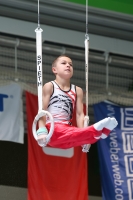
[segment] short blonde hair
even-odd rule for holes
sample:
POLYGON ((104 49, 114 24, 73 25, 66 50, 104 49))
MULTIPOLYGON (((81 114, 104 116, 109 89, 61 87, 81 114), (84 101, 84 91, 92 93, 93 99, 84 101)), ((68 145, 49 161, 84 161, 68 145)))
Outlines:
POLYGON ((54 59, 54 61, 52 63, 52 67, 55 67, 57 60, 62 57, 67 57, 71 59, 70 57, 64 54, 61 55, 54 59))

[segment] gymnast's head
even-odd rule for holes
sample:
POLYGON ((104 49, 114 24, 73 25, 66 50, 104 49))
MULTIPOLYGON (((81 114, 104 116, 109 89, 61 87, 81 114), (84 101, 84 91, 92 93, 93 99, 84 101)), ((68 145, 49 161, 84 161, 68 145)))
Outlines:
POLYGON ((53 61, 52 66, 52 70, 55 75, 56 76, 60 76, 66 78, 64 77, 68 78, 71 78, 73 74, 73 66, 72 61, 70 57, 66 55, 61 55, 59 56, 53 61))

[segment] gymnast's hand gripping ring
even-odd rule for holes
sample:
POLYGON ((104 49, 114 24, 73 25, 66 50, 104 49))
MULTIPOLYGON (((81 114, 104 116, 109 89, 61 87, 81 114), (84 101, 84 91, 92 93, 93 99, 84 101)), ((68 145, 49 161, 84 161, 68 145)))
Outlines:
POLYGON ((47 136, 46 137, 46 145, 43 146, 46 146, 50 140, 51 136, 52 137, 54 129, 54 121, 52 115, 47 111, 41 110, 41 112, 40 110, 34 119, 32 126, 32 129, 33 135, 36 141, 37 139, 37 133, 36 128, 38 120, 42 117, 47 115, 49 117, 51 124, 49 132, 47 136))

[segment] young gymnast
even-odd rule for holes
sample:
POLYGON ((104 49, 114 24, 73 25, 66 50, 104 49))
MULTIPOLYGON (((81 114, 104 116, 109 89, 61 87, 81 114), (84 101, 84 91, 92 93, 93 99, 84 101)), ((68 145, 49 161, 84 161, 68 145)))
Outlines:
MULTIPOLYGON (((85 144, 92 144, 96 142, 100 139, 105 139, 109 134, 118 124, 115 118, 111 118, 109 117, 104 119, 93 125, 84 128, 84 123, 83 100, 83 92, 81 88, 72 84, 71 84, 70 80, 73 74, 73 66, 72 61, 69 57, 65 55, 60 55, 62 56, 57 57, 52 64, 52 70, 55 75, 55 80, 47 83, 43 87, 43 109, 48 111, 52 114, 54 121, 54 131, 52 136, 48 144, 53 147, 56 147, 64 149, 79 146, 81 146, 85 144), (74 110, 76 110, 76 119, 77 127, 72 125, 72 121, 74 110)), ((38 123, 39 127, 37 131, 37 139, 38 143, 46 143, 46 135, 48 134, 50 127, 50 120, 46 117, 41 117, 38 123)))

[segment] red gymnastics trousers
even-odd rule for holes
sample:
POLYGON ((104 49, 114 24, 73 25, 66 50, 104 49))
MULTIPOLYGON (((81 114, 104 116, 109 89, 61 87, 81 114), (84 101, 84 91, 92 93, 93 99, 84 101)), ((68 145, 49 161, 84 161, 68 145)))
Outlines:
MULTIPOLYGON (((102 120, 95 124, 84 128, 80 128, 66 124, 60 123, 55 123, 54 126, 54 131, 49 143, 47 144, 50 146, 65 149, 73 147, 80 146, 86 144, 92 144, 96 142, 100 139, 105 139, 109 134, 116 126, 117 125, 117 121, 113 118, 105 118, 106 119, 102 120)), ((48 129, 48 132, 50 128, 50 124, 46 124, 46 128, 48 129)))

